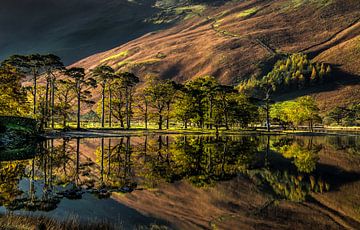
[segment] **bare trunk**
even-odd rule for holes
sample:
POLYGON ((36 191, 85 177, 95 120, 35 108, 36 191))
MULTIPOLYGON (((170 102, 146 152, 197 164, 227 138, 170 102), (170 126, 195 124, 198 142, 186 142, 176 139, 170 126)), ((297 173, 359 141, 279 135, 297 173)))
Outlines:
POLYGON ((44 114, 45 118, 45 127, 48 127, 48 119, 49 103, 49 84, 50 84, 49 80, 47 80, 46 87, 46 93, 45 112, 44 114))
POLYGON ((269 133, 271 128, 270 125, 270 104, 269 106, 270 95, 269 90, 266 94, 265 103, 266 101, 266 122, 267 130, 269 133))
POLYGON ((129 94, 128 90, 130 89, 126 88, 125 99, 126 97, 126 121, 127 129, 131 128, 129 126, 129 121, 128 123, 129 119, 129 94))
POLYGON ((63 116, 63 128, 65 128, 67 124, 67 119, 66 121, 67 116, 65 113, 63 116))
POLYGON ((33 96, 33 111, 34 115, 36 115, 37 109, 36 110, 37 98, 37 73, 36 75, 35 70, 33 70, 34 83, 33 96))
POLYGON ((167 106, 167 110, 166 125, 166 129, 169 129, 169 125, 170 113, 170 104, 168 101, 167 106))
POLYGON ((51 83, 51 128, 54 129, 54 111, 55 101, 54 103, 55 99, 55 78, 52 78, 51 83))
POLYGON ((213 101, 211 97, 210 102, 210 106, 209 117, 210 123, 209 128, 212 129, 213 127, 212 121, 213 111, 213 101))
POLYGON ((148 129, 148 103, 149 102, 145 101, 145 129, 148 129))
POLYGON ((159 130, 163 130, 162 129, 163 118, 161 113, 160 111, 159 117, 159 121, 158 126, 159 124, 159 130))
POLYGON ((109 88, 109 127, 112 127, 112 93, 110 85, 109 88))
POLYGON ((128 121, 128 125, 127 126, 129 130, 131 128, 131 124, 132 108, 132 95, 131 90, 130 88, 129 95, 129 112, 128 121))
POLYGON ((77 128, 78 130, 81 129, 80 118, 81 101, 81 96, 80 92, 78 92, 77 97, 77 128))
POLYGON ((101 127, 104 128, 105 126, 105 84, 103 84, 102 89, 102 108, 101 123, 101 127))
POLYGON ((229 130, 228 118, 228 114, 229 113, 225 112, 225 126, 226 130, 229 130))

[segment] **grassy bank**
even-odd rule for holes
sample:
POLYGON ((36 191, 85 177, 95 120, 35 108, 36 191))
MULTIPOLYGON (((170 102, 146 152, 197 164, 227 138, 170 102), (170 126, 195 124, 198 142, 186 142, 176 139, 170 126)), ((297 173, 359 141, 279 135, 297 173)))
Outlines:
MULTIPOLYGON (((81 223, 76 217, 71 217, 65 221, 61 221, 50 218, 43 217, 27 216, 22 216, 12 215, 4 215, 0 216, 0 229, 11 230, 15 229, 24 230, 61 230, 65 229, 70 230, 88 230, 105 229, 103 230, 112 229, 116 228, 110 224, 105 222, 101 222, 91 221, 85 223, 81 223)), ((116 229, 123 229, 119 226, 117 226, 116 229)))

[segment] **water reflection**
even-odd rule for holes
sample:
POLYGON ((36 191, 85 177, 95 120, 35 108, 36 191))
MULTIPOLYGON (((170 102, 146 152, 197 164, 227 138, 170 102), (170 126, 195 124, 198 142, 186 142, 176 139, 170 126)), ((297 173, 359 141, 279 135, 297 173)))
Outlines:
POLYGON ((44 211, 54 210, 64 198, 71 200, 82 199, 85 193, 93 195, 99 199, 109 198, 113 193, 130 193, 136 190, 148 190, 157 188, 161 184, 179 181, 187 181, 197 188, 212 187, 221 181, 229 180, 240 175, 247 177, 257 185, 260 190, 276 199, 285 199, 293 201, 304 201, 313 193, 325 193, 336 189, 343 184, 359 180, 359 174, 355 172, 346 172, 335 166, 326 164, 320 161, 320 154, 330 149, 343 152, 356 157, 360 155, 359 137, 344 137, 333 136, 311 137, 281 136, 225 136, 221 137, 211 136, 166 136, 151 135, 147 136, 126 136, 118 138, 82 139, 58 139, 45 141, 38 146, 35 156, 29 154, 29 159, 7 159, 0 163, 0 205, 9 210, 44 211))

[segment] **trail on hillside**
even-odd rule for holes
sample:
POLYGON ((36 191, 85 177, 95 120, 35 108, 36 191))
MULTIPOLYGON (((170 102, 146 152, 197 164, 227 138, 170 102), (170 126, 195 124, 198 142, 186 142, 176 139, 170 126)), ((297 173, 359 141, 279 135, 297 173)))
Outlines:
MULTIPOLYGON (((220 29, 220 24, 219 20, 217 16, 213 17, 207 17, 207 19, 211 21, 211 29, 215 31, 218 34, 224 37, 227 37, 239 39, 247 39, 251 41, 249 42, 253 42, 265 49, 268 53, 272 55, 276 55, 277 54, 276 50, 273 49, 268 45, 259 39, 257 38, 252 38, 251 36, 247 35, 242 35, 230 32, 230 31, 220 29)), ((271 5, 266 5, 262 9, 258 10, 260 11, 270 6, 271 5)))

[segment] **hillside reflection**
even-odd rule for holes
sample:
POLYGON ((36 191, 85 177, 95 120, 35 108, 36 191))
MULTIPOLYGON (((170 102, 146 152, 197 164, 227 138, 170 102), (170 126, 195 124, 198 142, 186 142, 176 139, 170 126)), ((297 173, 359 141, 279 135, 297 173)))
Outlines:
POLYGON ((218 182, 230 180, 240 175, 250 179, 262 191, 275 199, 284 199, 294 201, 306 201, 309 194, 316 193, 322 194, 336 189, 343 184, 359 180, 359 174, 352 172, 346 172, 336 167, 319 162, 319 154, 322 150, 331 148, 349 155, 359 155, 360 149, 358 137, 318 137, 264 136, 260 137, 250 136, 155 136, 151 136, 90 139, 61 139, 44 141, 37 149, 35 156, 28 159, 4 161, 0 163, 0 206, 4 206, 7 210, 46 211, 55 210, 63 198, 72 200, 81 199, 85 193, 92 194, 100 199, 108 198, 114 193, 130 193, 136 190, 148 190, 155 189, 162 184, 169 184, 179 181, 187 181, 193 186, 199 188, 214 187, 218 182))

